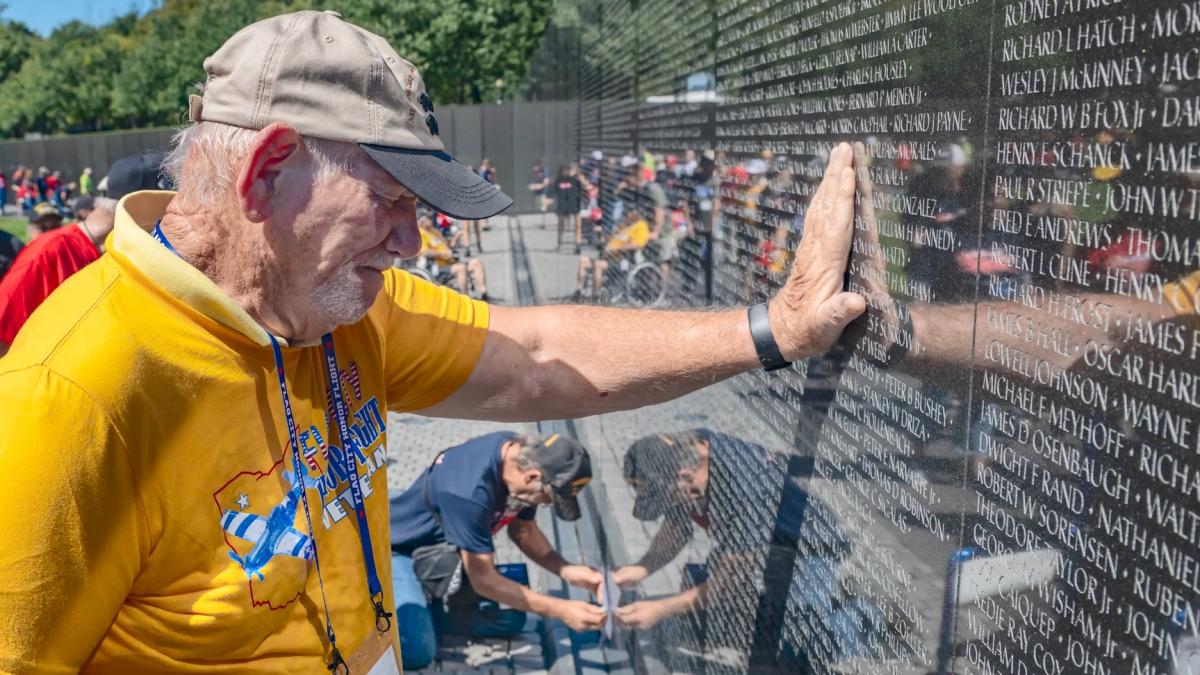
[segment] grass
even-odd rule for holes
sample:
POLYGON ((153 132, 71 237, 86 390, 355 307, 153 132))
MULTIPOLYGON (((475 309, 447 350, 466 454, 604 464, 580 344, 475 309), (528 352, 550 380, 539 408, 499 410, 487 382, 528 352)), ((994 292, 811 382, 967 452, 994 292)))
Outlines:
POLYGON ((24 241, 27 241, 27 221, 23 218, 18 217, 0 216, 0 230, 6 231, 16 235, 24 241))

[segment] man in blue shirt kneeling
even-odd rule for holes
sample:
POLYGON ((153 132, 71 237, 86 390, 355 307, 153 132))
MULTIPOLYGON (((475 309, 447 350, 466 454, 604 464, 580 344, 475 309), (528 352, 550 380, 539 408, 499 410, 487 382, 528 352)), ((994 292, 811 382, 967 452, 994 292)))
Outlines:
POLYGON ((531 560, 568 583, 598 595, 602 581, 601 573, 589 566, 568 564, 551 545, 534 520, 537 506, 553 504, 555 515, 571 522, 579 518, 578 492, 592 479, 588 452, 574 440, 556 434, 544 440, 508 432, 499 432, 477 438, 442 452, 410 488, 390 499, 394 586, 404 669, 413 670, 429 666, 436 654, 436 633, 450 633, 480 638, 513 636, 522 630, 526 611, 557 618, 576 631, 600 629, 606 616, 602 609, 589 603, 543 595, 500 574, 495 567, 494 535, 504 527, 517 547, 531 560), (514 608, 502 611, 484 599, 514 608))

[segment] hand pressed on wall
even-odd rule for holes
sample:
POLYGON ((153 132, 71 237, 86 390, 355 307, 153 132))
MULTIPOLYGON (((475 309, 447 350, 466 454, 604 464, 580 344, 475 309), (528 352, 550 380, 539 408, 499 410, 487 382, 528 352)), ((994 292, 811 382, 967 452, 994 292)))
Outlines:
POLYGON ((865 311, 866 303, 861 295, 842 291, 852 241, 856 186, 852 147, 847 143, 840 143, 831 153, 824 177, 812 199, 805 216, 803 235, 787 281, 770 302, 769 315, 772 332, 785 359, 794 361, 825 352, 836 340, 847 325, 865 311))

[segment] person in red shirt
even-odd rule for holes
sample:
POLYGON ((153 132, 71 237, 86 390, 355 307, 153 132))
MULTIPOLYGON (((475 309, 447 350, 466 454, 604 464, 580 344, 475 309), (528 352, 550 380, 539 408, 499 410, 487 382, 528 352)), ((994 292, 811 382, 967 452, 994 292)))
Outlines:
MULTIPOLYGON (((89 214, 69 226, 50 231, 43 227, 30 244, 20 251, 7 274, 0 281, 0 358, 5 354, 22 326, 37 307, 71 275, 100 257, 104 240, 113 228, 115 210, 118 200, 133 191, 168 188, 160 174, 164 155, 160 152, 145 152, 116 160, 111 166, 106 177, 108 198, 95 198, 89 214)), ((37 209, 42 208, 58 213, 53 204, 38 204, 33 215, 38 216, 37 209)), ((82 212, 90 205, 76 201, 76 210, 82 212)))
POLYGON ((98 197, 86 219, 44 233, 38 236, 18 254, 10 270, 0 281, 0 355, 6 353, 20 329, 31 314, 57 287, 73 274, 100 257, 103 240, 113 228, 116 200, 98 197))

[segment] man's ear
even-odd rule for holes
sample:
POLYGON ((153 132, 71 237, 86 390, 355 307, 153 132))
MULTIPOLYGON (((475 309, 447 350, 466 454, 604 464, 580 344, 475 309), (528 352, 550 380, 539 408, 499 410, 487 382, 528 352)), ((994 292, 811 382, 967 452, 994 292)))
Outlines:
POLYGON ((240 206, 244 216, 251 222, 261 223, 271 215, 276 180, 282 165, 296 154, 300 144, 300 136, 294 128, 284 123, 272 123, 257 133, 241 166, 237 177, 236 190, 240 206))

